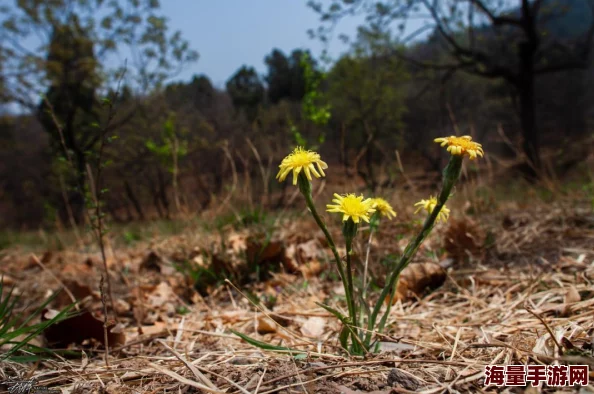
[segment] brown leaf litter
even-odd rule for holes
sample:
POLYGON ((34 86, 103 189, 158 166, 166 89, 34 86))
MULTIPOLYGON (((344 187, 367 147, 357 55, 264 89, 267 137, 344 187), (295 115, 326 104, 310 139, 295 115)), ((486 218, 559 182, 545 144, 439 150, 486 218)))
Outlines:
MULTIPOLYGON (((65 285, 76 299, 85 299, 85 320, 46 333, 46 340, 58 339, 61 345, 84 351, 79 358, 60 358, 29 365, 2 362, 0 379, 35 376, 39 385, 58 389, 65 393, 199 392, 210 393, 392 393, 421 392, 426 393, 495 391, 484 387, 484 366, 492 364, 550 364, 559 359, 594 366, 594 229, 581 211, 563 206, 534 207, 472 222, 459 219, 437 229, 404 274, 400 286, 406 289, 394 304, 385 335, 379 336, 381 353, 358 358, 343 354, 336 339, 341 327, 336 319, 315 303, 322 302, 344 311, 339 282, 329 280, 328 256, 317 231, 300 231, 298 222, 286 227, 268 250, 259 237, 241 233, 227 241, 228 250, 217 250, 203 237, 170 238, 136 250, 117 250, 111 272, 119 318, 124 330, 115 330, 110 352, 110 368, 103 364, 101 300, 97 290, 101 269, 94 256, 73 251, 55 252, 44 257, 41 267, 26 256, 7 253, 0 266, 28 302, 36 304, 65 285), (267 281, 239 287, 241 293, 226 283, 212 288, 208 296, 202 296, 190 287, 186 277, 174 268, 177 261, 191 260, 203 265, 214 253, 240 265, 251 241, 254 246, 248 254, 252 259, 288 257, 294 268, 272 273, 267 281), (231 328, 265 342, 301 350, 300 355, 268 352, 251 346, 232 334, 231 328), (489 245, 486 232, 496 235, 489 245), (454 264, 442 264, 449 258, 454 264)), ((371 259, 377 265, 380 255, 399 252, 414 230, 387 224, 378 235, 371 259), (396 234, 403 234, 403 242, 386 242, 396 234)), ((71 299, 67 296, 51 307, 57 310, 71 299)), ((363 256, 364 240, 360 240, 358 256, 363 256)), ((552 388, 543 388, 541 392, 553 392, 552 388)), ((311 226, 306 218, 303 227, 311 226)))

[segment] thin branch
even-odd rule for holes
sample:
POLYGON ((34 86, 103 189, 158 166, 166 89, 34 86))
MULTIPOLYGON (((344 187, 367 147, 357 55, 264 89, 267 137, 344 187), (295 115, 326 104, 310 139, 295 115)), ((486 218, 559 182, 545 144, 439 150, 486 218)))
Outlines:
POLYGON ((491 23, 496 26, 507 25, 522 26, 522 21, 518 19, 504 16, 497 16, 492 13, 484 3, 480 0, 470 0, 470 3, 474 5, 484 14, 490 19, 491 23))

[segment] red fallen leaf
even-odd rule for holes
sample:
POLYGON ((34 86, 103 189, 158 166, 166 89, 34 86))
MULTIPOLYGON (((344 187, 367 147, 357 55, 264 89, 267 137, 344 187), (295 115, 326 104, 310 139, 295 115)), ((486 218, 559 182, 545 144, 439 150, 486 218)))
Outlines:
MULTIPOLYGON (((70 318, 50 326, 44 332, 44 336, 48 344, 54 347, 62 347, 64 348, 73 343, 80 345, 86 340, 93 339, 105 346, 103 322, 95 318, 89 311, 85 311, 70 318)), ((117 333, 111 331, 113 325, 108 326, 108 343, 110 347, 123 345, 126 341, 125 334, 121 332, 117 333)), ((44 310, 42 316, 42 321, 49 320, 52 311, 44 310)))

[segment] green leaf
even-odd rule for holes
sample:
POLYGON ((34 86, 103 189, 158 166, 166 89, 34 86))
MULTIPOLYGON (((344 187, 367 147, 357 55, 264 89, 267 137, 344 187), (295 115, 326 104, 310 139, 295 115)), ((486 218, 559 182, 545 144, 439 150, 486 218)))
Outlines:
POLYGON ((307 354, 307 351, 304 351, 281 346, 277 346, 266 343, 252 338, 244 334, 238 332, 234 330, 230 330, 231 332, 247 342, 252 345, 262 349, 271 351, 287 353, 300 353, 307 354))
POLYGON ((341 331, 339 336, 339 340, 341 345, 344 349, 348 349, 348 339, 350 332, 349 327, 345 325, 344 325, 341 331))
POLYGON ((332 314, 336 317, 344 324, 348 325, 349 321, 348 317, 347 317, 337 310, 331 307, 326 305, 319 302, 316 302, 317 305, 323 308, 332 314))
POLYGON ((350 325, 350 319, 337 310, 331 307, 321 303, 316 302, 317 305, 323 308, 332 314, 339 319, 344 326, 340 334, 339 338, 341 345, 344 349, 348 351, 348 339, 350 333, 354 336, 357 335, 350 325))
POLYGON ((370 317, 371 311, 369 308, 369 306, 366 301, 359 292, 358 296, 359 302, 365 312, 366 316, 370 317))

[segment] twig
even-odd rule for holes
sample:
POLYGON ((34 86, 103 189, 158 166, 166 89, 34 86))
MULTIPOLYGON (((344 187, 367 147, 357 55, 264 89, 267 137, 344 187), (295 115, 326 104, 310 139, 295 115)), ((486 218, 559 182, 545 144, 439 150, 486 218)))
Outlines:
POLYGON ((257 149, 248 137, 246 137, 246 141, 250 147, 255 156, 258 163, 263 183, 263 188, 264 188, 262 197, 261 202, 261 206, 268 202, 269 192, 269 187, 270 167, 266 171, 262 162, 261 158, 257 149))
POLYGON ((107 367, 109 354, 107 324, 108 320, 108 311, 105 300, 103 288, 104 280, 107 285, 107 290, 115 322, 119 322, 116 311, 111 282, 105 249, 103 214, 101 208, 99 193, 102 193, 102 173, 103 165, 102 161, 105 144, 105 137, 115 116, 114 107, 114 102, 118 97, 122 81, 125 74, 125 69, 120 76, 114 96, 112 100, 108 100, 108 114, 106 122, 99 132, 99 149, 97 159, 97 170, 95 178, 88 163, 86 168, 89 181, 89 186, 91 189, 91 194, 94 200, 96 221, 93 221, 90 215, 91 221, 91 225, 94 227, 97 240, 100 249, 105 277, 101 274, 100 286, 101 298, 104 308, 104 327, 105 353, 105 362, 107 367))
POLYGON ((202 381, 205 384, 212 389, 216 390, 218 388, 214 384, 191 363, 188 361, 178 352, 165 343, 166 342, 157 338, 157 342, 161 344, 164 347, 170 352, 180 361, 193 373, 195 377, 202 381))
POLYGON ((562 355, 563 349, 561 345, 557 339, 556 338, 553 332, 549 326, 540 315, 535 312, 532 308, 526 305, 527 306, 524 306, 525 310, 527 311, 539 320, 544 326, 548 332, 551 338, 554 342, 558 348, 561 355, 562 355))
POLYGON ((102 273, 100 280, 99 288, 101 297, 101 301, 103 308, 103 325, 104 341, 105 349, 104 358, 105 366, 109 368, 109 346, 108 323, 108 313, 107 304, 105 300, 104 281, 104 277, 102 273))
POLYGON ((70 225, 74 233, 76 238, 79 245, 83 245, 82 239, 78 230, 72 209, 71 205, 68 198, 67 191, 63 176, 60 172, 58 175, 62 197, 63 198, 68 217, 70 225))
POLYGON ((221 394, 226 394, 226 392, 218 389, 213 389, 200 383, 194 381, 186 378, 180 375, 157 364, 149 362, 148 365, 149 365, 156 370, 178 381, 183 384, 197 388, 205 391, 210 393, 221 394))
POLYGON ((64 283, 43 264, 38 258, 35 254, 31 254, 31 257, 36 264, 38 265, 46 272, 56 281, 60 284, 69 297, 73 302, 76 310, 80 310, 77 299, 75 298, 73 294, 64 283))
POLYGON ((260 305, 254 303, 251 298, 247 297, 244 293, 233 284, 229 279, 225 279, 225 282, 231 286, 237 291, 246 299, 257 309, 261 312, 273 322, 282 330, 288 334, 292 337, 301 339, 302 340, 310 345, 314 345, 314 343, 301 337, 284 327, 271 317, 269 313, 263 309, 260 305))
MULTIPOLYGON (((231 166, 232 172, 232 176, 233 182, 230 190, 228 194, 221 204, 219 209, 227 205, 234 194, 237 187, 238 181, 238 177, 234 161, 229 150, 227 141, 221 147, 226 157, 229 161, 231 166)), ((235 215, 239 218, 239 215, 234 211, 235 215)))
POLYGON ((266 367, 265 367, 256 387, 254 391, 254 394, 258 394, 259 389, 261 385, 265 375, 266 375, 267 369, 266 367))

